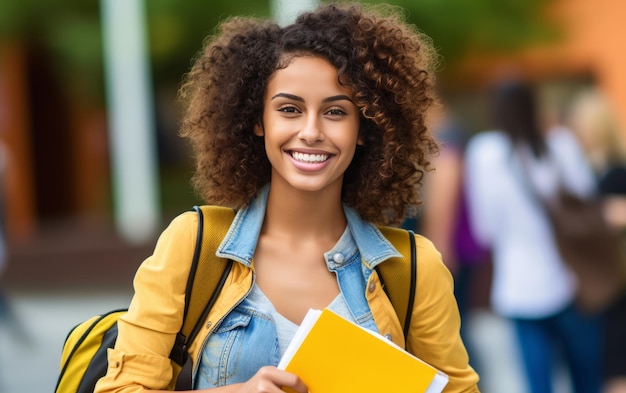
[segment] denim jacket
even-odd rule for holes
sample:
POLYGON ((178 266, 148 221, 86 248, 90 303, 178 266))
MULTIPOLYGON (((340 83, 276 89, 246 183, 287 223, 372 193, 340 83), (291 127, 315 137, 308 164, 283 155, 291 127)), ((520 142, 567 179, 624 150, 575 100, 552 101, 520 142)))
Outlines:
MULTIPOLYGON (((362 220, 352 208, 343 207, 353 241, 346 242, 340 241, 325 256, 329 269, 336 273, 340 290, 355 321, 364 327, 382 334, 428 363, 448 374, 449 382, 444 392, 478 392, 477 383, 478 377, 468 362, 467 353, 459 335, 460 319, 452 288, 452 278, 432 243, 423 237, 416 236, 418 266, 416 300, 409 334, 405 343, 400 323, 389 300, 381 286, 374 267, 399 254, 375 226, 362 220)), ((108 351, 109 367, 107 375, 98 382, 95 392, 141 392, 146 387, 152 389, 172 389, 175 370, 168 357, 175 337, 181 325, 186 279, 193 250, 197 220, 195 214, 185 213, 175 219, 162 234, 152 255, 144 261, 138 270, 134 281, 135 293, 128 312, 118 323, 119 333, 115 348, 108 351)), ((189 350, 194 363, 194 376, 198 377, 198 369, 210 370, 209 380, 216 385, 236 381, 237 375, 228 374, 229 356, 219 359, 206 359, 226 368, 200 367, 202 354, 211 354, 211 348, 204 352, 210 338, 225 334, 238 325, 251 322, 249 316, 238 307, 244 302, 254 283, 252 259, 263 221, 269 188, 266 187, 250 205, 238 212, 226 236, 218 249, 217 255, 236 261, 223 289, 195 341, 191 343, 189 350)), ((265 334, 275 334, 272 323, 257 326, 265 334)), ((235 335, 234 346, 245 347, 245 338, 235 335)), ((276 364, 279 359, 270 354, 268 362, 276 364)), ((238 370, 234 373, 249 373, 253 370, 238 370)))

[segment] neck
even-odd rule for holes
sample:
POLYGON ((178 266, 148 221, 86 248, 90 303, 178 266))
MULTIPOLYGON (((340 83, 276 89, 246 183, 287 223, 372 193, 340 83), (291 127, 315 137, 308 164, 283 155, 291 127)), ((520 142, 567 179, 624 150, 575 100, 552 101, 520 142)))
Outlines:
POLYGON ((321 192, 307 192, 290 189, 286 190, 279 185, 271 184, 263 231, 268 232, 279 233, 285 236, 303 238, 325 238, 335 241, 341 236, 347 224, 341 200, 341 189, 321 192))

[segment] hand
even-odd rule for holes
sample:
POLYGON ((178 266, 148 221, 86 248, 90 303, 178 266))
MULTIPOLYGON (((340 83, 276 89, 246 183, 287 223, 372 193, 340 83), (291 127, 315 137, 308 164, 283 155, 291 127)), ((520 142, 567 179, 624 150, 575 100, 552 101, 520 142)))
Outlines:
POLYGON ((289 388, 291 392, 298 393, 308 393, 308 389, 302 380, 298 376, 283 370, 281 370, 273 366, 264 366, 249 380, 240 386, 236 391, 238 393, 284 393, 282 387, 289 388))

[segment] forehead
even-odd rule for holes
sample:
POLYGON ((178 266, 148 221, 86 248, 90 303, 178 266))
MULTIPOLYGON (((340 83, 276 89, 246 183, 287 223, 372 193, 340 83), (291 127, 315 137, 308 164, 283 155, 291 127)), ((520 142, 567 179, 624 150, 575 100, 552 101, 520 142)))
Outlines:
POLYGON ((339 91, 345 94, 350 94, 352 89, 348 84, 340 83, 340 78, 337 68, 332 65, 328 60, 323 57, 311 55, 298 55, 283 59, 282 67, 277 69, 268 81, 268 91, 276 89, 302 90, 306 91, 319 90, 330 90, 339 91))

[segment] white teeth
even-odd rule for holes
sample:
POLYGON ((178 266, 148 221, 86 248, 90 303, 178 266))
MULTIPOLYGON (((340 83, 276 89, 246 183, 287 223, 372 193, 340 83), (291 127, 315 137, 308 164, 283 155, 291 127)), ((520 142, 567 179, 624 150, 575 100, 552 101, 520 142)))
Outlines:
POLYGON ((298 161, 310 163, 317 163, 322 162, 328 159, 329 155, 325 154, 308 154, 297 152, 293 152, 292 157, 298 161))

